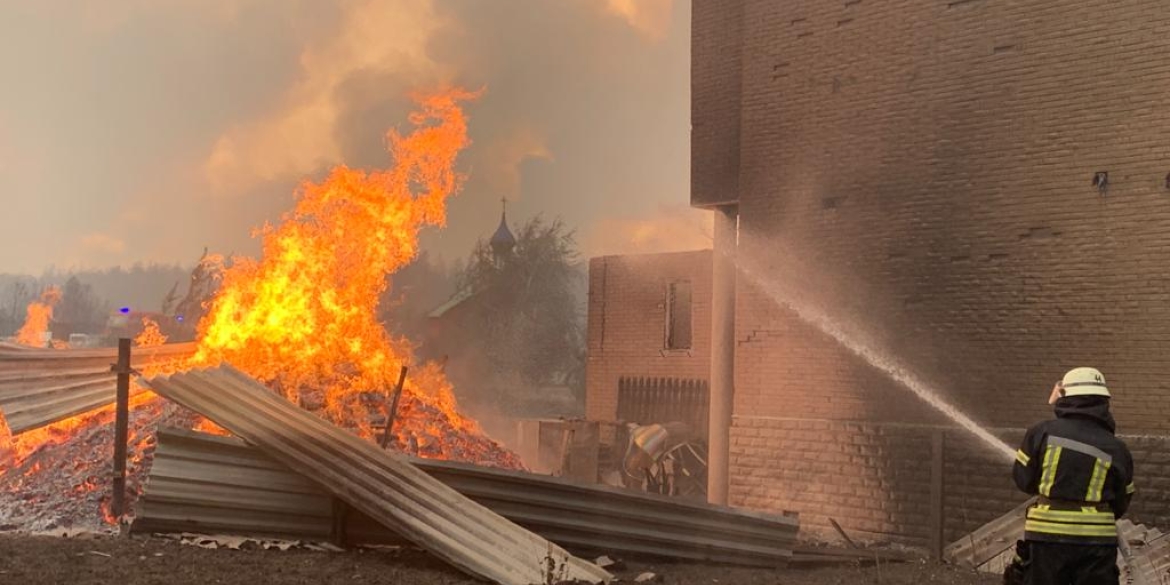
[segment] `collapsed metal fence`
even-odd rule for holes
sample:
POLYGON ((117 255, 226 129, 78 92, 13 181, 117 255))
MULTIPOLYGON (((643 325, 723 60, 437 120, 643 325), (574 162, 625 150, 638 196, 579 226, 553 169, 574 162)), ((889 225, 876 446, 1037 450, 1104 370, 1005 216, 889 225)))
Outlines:
POLYGON ((398 456, 335 426, 289 402, 241 372, 227 366, 156 377, 144 381, 156 393, 210 419, 218 425, 261 448, 265 454, 304 477, 308 477, 334 497, 369 516, 383 527, 390 527, 416 545, 470 574, 502 585, 526 585, 554 580, 596 583, 612 580, 612 576, 596 565, 567 553, 560 547, 462 495, 398 456))
MULTIPOLYGON (((795 515, 775 515, 686 502, 600 486, 588 486, 556 478, 450 462, 412 459, 411 463, 439 481, 506 518, 576 553, 637 554, 679 560, 715 562, 776 568, 791 560, 816 560, 825 556, 812 551, 793 553, 799 524, 795 515)), ((277 536, 300 539, 329 539, 343 543, 395 542, 397 535, 351 510, 339 509, 324 489, 239 440, 174 429, 160 430, 154 464, 132 530, 138 532, 207 532, 277 536)))

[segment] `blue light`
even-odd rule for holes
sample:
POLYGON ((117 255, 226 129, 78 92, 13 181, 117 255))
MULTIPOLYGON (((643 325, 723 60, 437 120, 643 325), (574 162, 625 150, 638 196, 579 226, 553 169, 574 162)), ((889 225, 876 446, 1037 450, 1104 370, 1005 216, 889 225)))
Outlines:
POLYGON ((182 315, 178 315, 177 317, 176 315, 176 321, 179 322, 183 322, 184 319, 182 315))
POLYGON ((131 311, 129 307, 123 307, 119 309, 119 312, 123 314, 127 314, 131 311))

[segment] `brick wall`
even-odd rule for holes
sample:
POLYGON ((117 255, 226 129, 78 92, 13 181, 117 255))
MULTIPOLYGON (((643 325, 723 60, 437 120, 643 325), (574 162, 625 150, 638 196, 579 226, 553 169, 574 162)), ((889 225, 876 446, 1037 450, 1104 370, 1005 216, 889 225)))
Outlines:
MULTIPOLYGON (((980 447, 970 434, 954 427, 757 416, 736 416, 732 434, 732 494, 737 505, 766 510, 799 510, 804 534, 836 541, 837 537, 828 519, 837 520, 855 540, 893 542, 922 547, 929 545, 931 515, 932 435, 941 432, 944 438, 942 477, 944 543, 951 543, 1023 502, 1027 497, 1014 486, 1011 477, 1011 463, 980 447)), ((1124 436, 1139 463, 1138 494, 1128 516, 1135 521, 1165 526, 1170 522, 1170 439, 1124 436)), ((996 429, 994 435, 1015 446, 1023 436, 1023 429, 996 429)))
POLYGON ((691 168, 692 185, 691 200, 693 205, 704 206, 733 202, 738 196, 741 82, 742 58, 743 0, 695 1, 692 6, 692 53, 703 56, 692 60, 691 91, 692 108, 703 112, 703 116, 692 116, 691 158, 704 163, 691 168))
MULTIPOLYGON (((1078 0, 1059 4, 1037 0, 855 0, 825 1, 707 0, 693 14, 693 127, 693 203, 703 206, 710 181, 735 164, 742 253, 760 266, 763 277, 781 279, 891 353, 981 424, 1020 429, 1050 415, 1045 399, 1053 382, 1070 366, 1101 367, 1115 392, 1114 409, 1123 433, 1165 435, 1170 428, 1170 253, 1170 140, 1170 113, 1163 99, 1170 91, 1170 16, 1156 0, 1078 0), (720 68, 738 62, 738 116, 707 101, 714 87, 737 76, 720 68), (718 150, 730 134, 711 135, 707 126, 735 122, 738 148, 718 150), (1089 183, 1096 171, 1109 171, 1109 186, 1104 195, 1089 183), (742 19, 734 25, 713 17, 720 9, 742 19), (739 51, 724 49, 738 37, 739 51)), ((800 510, 812 527, 833 509, 847 529, 918 539, 923 519, 913 505, 915 470, 903 467, 921 454, 921 445, 878 432, 875 444, 854 446, 853 424, 938 425, 947 421, 823 334, 781 309, 752 279, 741 277, 738 287, 733 503, 761 508, 800 510), (867 491, 873 483, 887 488, 876 504, 852 506, 859 496, 815 489, 867 491), (780 421, 827 421, 830 430, 809 431, 780 421), (842 483, 831 469, 855 458, 850 482, 842 483)), ((1004 468, 987 450, 955 436, 951 470, 986 469, 986 473, 948 480, 963 488, 948 496, 948 534, 1007 510, 1016 501, 1004 468)), ((1165 521, 1165 457, 1154 449, 1135 449, 1139 470, 1150 470, 1151 482, 1134 512, 1165 521)))
POLYGON ((623 376, 671 377, 706 380, 709 374, 710 337, 711 251, 705 250, 696 252, 600 257, 591 259, 589 275, 588 334, 586 380, 586 412, 589 419, 613 421, 616 417, 618 381, 623 376), (669 283, 688 279, 692 284, 692 312, 693 342, 691 351, 665 351, 666 293, 669 283))

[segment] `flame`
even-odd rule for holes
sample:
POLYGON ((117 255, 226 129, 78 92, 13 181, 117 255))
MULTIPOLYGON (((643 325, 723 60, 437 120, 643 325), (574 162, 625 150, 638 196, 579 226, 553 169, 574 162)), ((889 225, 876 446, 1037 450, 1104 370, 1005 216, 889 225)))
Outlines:
MULTIPOLYGON (((222 284, 198 327, 198 350, 191 362, 158 362, 141 366, 145 376, 227 361, 304 407, 368 438, 375 438, 383 427, 374 428, 373 416, 384 411, 402 365, 411 365, 393 426, 396 447, 423 456, 455 459, 515 468, 523 467, 517 457, 483 435, 476 421, 460 414, 452 389, 439 364, 415 364, 410 341, 391 337, 376 316, 378 300, 387 286, 386 277, 416 257, 420 228, 445 224, 445 200, 457 191, 463 178, 453 169, 458 153, 469 145, 467 121, 458 104, 478 97, 478 93, 454 89, 416 98, 421 108, 409 118, 414 127, 408 134, 388 132, 392 167, 370 172, 339 166, 322 183, 304 183, 295 208, 284 216, 281 225, 262 228, 263 254, 259 260, 236 258, 226 270, 220 257, 210 257, 208 266, 222 271, 222 284)), ((0 456, 6 451, 10 470, 20 470, 20 478, 9 473, 10 489, 20 489, 26 477, 79 473, 70 485, 74 495, 101 493, 106 483, 92 479, 93 461, 73 465, 44 449, 78 438, 112 440, 96 431, 111 426, 114 406, 110 406, 11 438, 0 416, 0 456)), ((163 401, 147 391, 133 393, 129 468, 139 476, 148 464, 154 426, 179 415, 162 408, 163 401)), ((30 304, 28 329, 46 330, 54 301, 48 290, 40 303, 30 304)), ((147 318, 135 344, 141 348, 166 342, 157 323, 147 318)), ((226 434, 218 425, 189 413, 183 423, 207 433, 226 434)), ((107 493, 100 506, 103 520, 112 524, 107 493)))
MULTIPOLYGON (((379 297, 386 287, 386 277, 416 257, 420 228, 445 224, 445 199, 456 192, 463 178, 453 169, 457 155, 469 144, 466 118, 458 104, 478 97, 478 93, 455 89, 416 97, 421 109, 410 116, 414 129, 405 136, 391 129, 388 136, 392 167, 370 172, 339 166, 322 183, 303 183, 295 207, 278 226, 263 228, 263 255, 260 260, 238 259, 224 273, 222 286, 199 326, 200 347, 195 362, 208 365, 226 361, 277 389, 283 395, 370 439, 376 433, 370 423, 370 401, 379 403, 395 384, 399 367, 413 362, 412 347, 408 340, 390 337, 375 315, 379 297)), ((394 428, 416 437, 428 435, 426 425, 441 417, 456 433, 481 433, 475 421, 460 414, 450 385, 438 365, 411 366, 394 428)))
POLYGON ((26 319, 23 325, 16 334, 16 342, 25 345, 40 347, 45 347, 44 336, 49 330, 49 326, 53 313, 53 308, 61 299, 61 290, 57 287, 53 286, 45 289, 39 300, 33 302, 28 305, 26 319))
POLYGON ((148 317, 142 318, 143 330, 134 340, 135 347, 151 347, 160 346, 166 343, 168 337, 161 332, 158 324, 152 319, 148 317))

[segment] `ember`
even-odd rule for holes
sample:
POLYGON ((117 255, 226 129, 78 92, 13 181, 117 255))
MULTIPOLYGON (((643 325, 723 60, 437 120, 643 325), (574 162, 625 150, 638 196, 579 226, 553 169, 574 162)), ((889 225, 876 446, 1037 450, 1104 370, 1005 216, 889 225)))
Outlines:
MULTIPOLYGON (((96 528, 98 522, 113 524, 113 518, 109 511, 111 488, 111 456, 114 438, 112 409, 105 409, 69 421, 65 431, 60 424, 17 436, 16 445, 25 444, 27 435, 36 435, 47 440, 16 459, 13 466, 0 476, 0 494, 4 494, 4 505, 0 507, 0 525, 35 531, 74 527, 90 529, 96 528)), ((143 479, 148 472, 155 443, 155 430, 159 424, 192 425, 193 416, 151 395, 130 412, 131 437, 128 446, 128 491, 132 502, 141 492, 143 479)))

